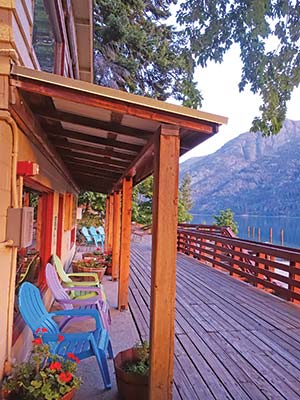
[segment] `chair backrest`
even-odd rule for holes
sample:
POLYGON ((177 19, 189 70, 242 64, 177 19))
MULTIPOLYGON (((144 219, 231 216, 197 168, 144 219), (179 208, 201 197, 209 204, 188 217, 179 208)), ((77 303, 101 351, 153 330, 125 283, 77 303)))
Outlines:
POLYGON ((63 265, 60 259, 56 254, 52 255, 52 262, 55 267, 58 274, 61 280, 65 283, 72 283, 72 280, 68 276, 64 269, 63 265))
POLYGON ((19 309, 22 316, 25 322, 31 329, 35 336, 37 329, 42 328, 46 328, 49 333, 59 333, 59 328, 46 309, 42 301, 39 289, 32 284, 28 282, 24 282, 20 287, 18 301, 19 299, 19 309))
POLYGON ((92 239, 87 228, 86 227, 82 227, 81 232, 84 236, 87 241, 92 241, 92 239))
MULTIPOLYGON (((55 268, 52 264, 48 263, 46 266, 46 278, 47 284, 53 295, 56 301, 60 302, 62 300, 69 300, 70 298, 69 296, 62 286, 55 268)), ((70 304, 63 304, 64 309, 71 309, 74 307, 70 304)))
POLYGON ((96 236, 97 238, 98 234, 96 230, 95 227, 91 226, 89 229, 89 231, 92 236, 96 236))
POLYGON ((103 226, 99 226, 97 229, 98 233, 101 235, 105 235, 105 232, 103 226))

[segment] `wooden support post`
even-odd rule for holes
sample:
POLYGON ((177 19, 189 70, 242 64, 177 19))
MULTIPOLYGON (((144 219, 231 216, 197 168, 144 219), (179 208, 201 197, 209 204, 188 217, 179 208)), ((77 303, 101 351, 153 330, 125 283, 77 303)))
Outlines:
POLYGON ((110 206, 109 195, 106 199, 106 204, 105 221, 105 235, 104 250, 107 252, 109 250, 108 246, 109 228, 109 222, 110 206))
MULTIPOLYGON (((265 258, 265 254, 259 253, 257 255, 258 259, 259 260, 255 262, 255 266, 260 269, 264 270, 265 268, 265 263, 261 262, 260 261, 260 260, 265 258)), ((261 279, 265 280, 265 275, 263 273, 259 272, 254 274, 261 279)), ((258 283, 253 286, 264 289, 264 285, 262 284, 258 283)))
POLYGON ((272 227, 270 227, 269 232, 269 241, 272 245, 272 238, 273 236, 272 227))
POLYGON ((122 187, 122 191, 123 195, 122 200, 122 212, 121 235, 120 264, 120 268, 118 298, 118 310, 124 310, 128 309, 128 297, 129 285, 130 263, 130 247, 131 225, 132 203, 132 178, 130 177, 129 179, 123 178, 122 187))
POLYGON ((255 227, 252 227, 252 237, 255 238, 255 227))
POLYGON ((172 400, 173 373, 174 367, 174 334, 176 279, 176 251, 178 204, 178 190, 179 148, 180 140, 178 127, 162 126, 160 134, 156 138, 155 143, 153 206, 153 227, 152 250, 151 285, 150 333, 150 359, 149 400, 172 400))
POLYGON ((250 226, 248 226, 248 231, 247 229, 248 233, 248 238, 250 238, 250 226))
POLYGON ((121 231, 120 233, 121 225, 121 197, 120 192, 114 192, 113 211, 113 233, 112 256, 112 280, 117 280, 119 276, 119 271, 120 251, 120 239, 121 231))
POLYGON ((108 250, 111 251, 112 251, 113 238, 113 224, 114 206, 113 208, 114 201, 114 197, 112 193, 109 197, 109 214, 108 233, 108 239, 107 237, 108 245, 108 250))
MULTIPOLYGON (((299 283, 300 281, 300 262, 290 261, 290 267, 294 268, 298 270, 298 274, 297 274, 290 272, 289 274, 289 278, 298 282, 296 283, 299 283)), ((297 294, 300 294, 300 288, 291 284, 289 284, 288 289, 297 294)), ((294 302, 296 304, 300 304, 300 301, 296 299, 291 298, 287 299, 290 300, 294 302)))
POLYGON ((282 228, 280 231, 280 241, 282 247, 284 244, 284 231, 282 228))
POLYGON ((259 226, 258 229, 258 241, 261 241, 261 230, 259 226))

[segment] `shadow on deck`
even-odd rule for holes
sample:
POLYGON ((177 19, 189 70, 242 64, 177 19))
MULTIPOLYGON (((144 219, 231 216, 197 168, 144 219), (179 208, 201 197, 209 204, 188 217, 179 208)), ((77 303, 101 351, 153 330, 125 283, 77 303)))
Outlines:
MULTIPOLYGON (((289 400, 300 399, 300 307, 292 304, 229 276, 227 274, 206 266, 187 256, 178 253, 177 272, 177 299, 176 306, 174 399, 191 400, 195 399, 208 400, 216 400, 233 399, 237 400, 284 399, 289 400)), ((131 346, 138 337, 148 338, 150 314, 150 277, 151 245, 146 241, 132 244, 131 257, 130 312, 119 312, 113 308, 111 334, 115 354, 120 350, 131 346)), ((102 385, 94 359, 89 360, 81 366, 85 382, 75 399, 118 399, 115 383, 111 392, 101 390, 102 385)), ((106 279, 105 286, 112 307, 116 306, 117 283, 106 279)), ((111 371, 113 367, 110 361, 111 371)))

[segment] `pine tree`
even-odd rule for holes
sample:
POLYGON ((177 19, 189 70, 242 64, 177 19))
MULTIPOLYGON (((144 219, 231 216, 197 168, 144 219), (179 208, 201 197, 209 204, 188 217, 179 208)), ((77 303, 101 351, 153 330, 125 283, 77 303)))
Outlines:
POLYGON ((179 188, 178 210, 178 222, 180 223, 189 222, 192 220, 192 216, 189 211, 192 207, 193 203, 191 195, 191 177, 189 173, 187 173, 183 178, 179 188))
POLYGON ((193 77, 195 64, 187 45, 186 39, 180 36, 174 27, 165 22, 170 15, 169 7, 175 0, 96 0, 94 10, 95 82, 101 85, 116 88, 137 94, 151 97, 156 99, 165 100, 171 96, 187 106, 197 108, 201 103, 201 97, 193 77))

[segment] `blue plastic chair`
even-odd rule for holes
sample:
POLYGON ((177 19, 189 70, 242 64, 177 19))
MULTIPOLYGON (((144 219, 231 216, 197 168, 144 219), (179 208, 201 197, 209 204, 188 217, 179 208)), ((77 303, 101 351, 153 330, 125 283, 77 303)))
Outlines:
POLYGON ((19 309, 25 322, 31 328, 34 337, 38 337, 41 328, 46 328, 47 332, 43 334, 42 338, 44 343, 48 344, 52 354, 57 354, 67 358, 68 353, 72 353, 81 360, 95 355, 102 376, 105 388, 110 389, 111 383, 106 355, 107 353, 111 359, 113 356, 112 348, 108 332, 104 329, 97 310, 83 310, 79 309, 63 310, 52 312, 47 311, 42 301, 39 290, 31 283, 26 282, 21 285, 19 292, 19 309), (53 318, 58 316, 65 317, 91 317, 95 319, 96 325, 96 330, 85 332, 67 333, 61 332, 60 328, 53 318), (58 335, 62 335, 64 340, 58 341, 58 335))
POLYGON ((105 234, 105 232, 103 226, 99 226, 96 230, 98 233, 100 239, 102 250, 103 252, 104 250, 105 234))
POLYGON ((97 232, 95 227, 91 226, 89 229, 90 234, 92 237, 96 246, 98 246, 98 242, 102 243, 101 242, 101 238, 99 234, 97 232))
POLYGON ((87 244, 92 243, 93 243, 93 240, 89 233, 88 229, 86 227, 82 227, 81 232, 85 238, 87 243, 87 244))

